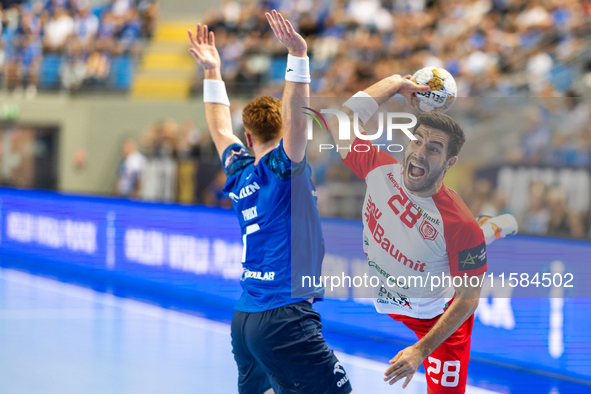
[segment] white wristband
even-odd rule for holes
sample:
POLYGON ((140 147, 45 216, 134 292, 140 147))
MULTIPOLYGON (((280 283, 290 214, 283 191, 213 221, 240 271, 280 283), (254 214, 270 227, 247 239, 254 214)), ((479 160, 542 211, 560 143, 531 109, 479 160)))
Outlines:
POLYGON ((230 106, 230 102, 227 94, 224 82, 220 80, 204 79, 204 103, 215 103, 230 106))
POLYGON ((372 115, 377 111, 379 107, 377 103, 371 96, 361 90, 360 92, 358 92, 343 104, 344 107, 347 107, 357 114, 360 121, 365 125, 372 115))
POLYGON ((485 239, 486 243, 486 245, 488 245, 494 241, 496 236, 495 232, 492 226, 492 224, 488 223, 486 223, 481 226, 485 239))
POLYGON ((303 58, 294 56, 288 54, 287 65, 285 77, 286 81, 302 83, 310 83, 311 81, 309 66, 309 59, 307 56, 303 58))

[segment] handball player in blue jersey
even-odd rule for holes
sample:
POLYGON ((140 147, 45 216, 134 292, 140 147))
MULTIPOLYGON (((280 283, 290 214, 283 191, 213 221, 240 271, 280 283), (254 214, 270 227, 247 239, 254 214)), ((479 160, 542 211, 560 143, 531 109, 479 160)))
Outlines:
POLYGON ((319 276, 324 250, 315 190, 306 158, 306 120, 304 114, 291 112, 292 103, 309 97, 309 68, 306 42, 281 15, 274 11, 266 16, 276 36, 289 50, 286 72, 286 83, 282 101, 267 96, 254 99, 242 110, 247 147, 233 134, 227 93, 221 75, 221 63, 212 32, 208 32, 207 26, 197 25, 195 36, 189 30, 190 52, 204 69, 204 98, 207 123, 227 176, 224 193, 231 198, 241 226, 244 248, 242 262, 244 271, 241 281, 243 292, 236 306, 231 328, 232 346, 239 373, 238 390, 240 394, 299 393, 315 394, 327 393, 350 394, 352 390, 344 369, 322 336, 320 316, 312 307, 313 298, 323 296, 320 289, 292 299, 292 260, 306 268, 306 274, 319 276))

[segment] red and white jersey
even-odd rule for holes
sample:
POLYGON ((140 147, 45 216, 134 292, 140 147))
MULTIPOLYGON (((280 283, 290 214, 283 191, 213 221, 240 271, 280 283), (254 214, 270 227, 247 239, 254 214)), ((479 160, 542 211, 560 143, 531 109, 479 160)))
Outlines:
MULTIPOLYGON (((403 180, 403 166, 386 152, 380 151, 367 141, 355 139, 351 151, 343 161, 355 174, 366 181, 367 189, 363 209, 363 245, 368 260, 370 277, 378 277, 381 285, 374 287, 374 303, 378 313, 399 314, 421 319, 430 319, 442 314, 455 293, 447 278, 446 285, 430 286, 438 283, 432 276, 453 276, 477 276, 487 271, 486 246, 482 231, 467 207, 455 191, 443 185, 434 196, 426 198, 417 197, 406 190, 403 180), (369 146, 369 152, 355 152, 357 145, 369 146)), ((359 151, 367 150, 367 147, 359 147, 359 151)))

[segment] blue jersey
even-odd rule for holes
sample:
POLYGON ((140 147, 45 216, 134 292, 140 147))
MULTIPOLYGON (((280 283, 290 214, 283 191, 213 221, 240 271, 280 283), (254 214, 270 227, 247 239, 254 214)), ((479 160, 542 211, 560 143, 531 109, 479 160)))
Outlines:
POLYGON ((302 289, 301 275, 319 276, 324 255, 324 244, 317 205, 316 191, 311 178, 311 170, 305 158, 301 163, 292 163, 286 154, 281 140, 280 145, 262 158, 255 167, 255 159, 242 144, 233 144, 226 149, 222 156, 223 167, 228 177, 223 194, 231 198, 241 226, 244 248, 242 262, 244 271, 241 279, 242 295, 235 309, 244 312, 261 312, 322 295, 322 289, 302 289))

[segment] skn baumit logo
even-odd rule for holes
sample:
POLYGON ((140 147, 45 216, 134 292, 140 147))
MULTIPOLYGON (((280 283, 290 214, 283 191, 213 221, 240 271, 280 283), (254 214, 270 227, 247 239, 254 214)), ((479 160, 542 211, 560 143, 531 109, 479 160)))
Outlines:
MULTIPOLYGON (((408 113, 389 112, 387 113, 380 112, 378 115, 378 131, 374 134, 363 134, 359 129, 358 113, 354 113, 353 130, 355 136, 362 140, 371 141, 379 139, 382 135, 384 131, 384 118, 386 118, 386 126, 387 140, 392 141, 393 130, 400 130, 412 140, 417 140, 410 130, 416 125, 417 119, 415 115, 408 113), (410 122, 404 123, 395 123, 395 119, 402 119, 410 119, 410 122)), ((307 126, 307 136, 308 140, 313 140, 313 122, 315 121, 322 130, 328 130, 327 122, 322 114, 329 114, 337 116, 339 127, 339 140, 347 141, 351 141, 351 123, 348 115, 340 110, 330 109, 321 109, 320 112, 308 107, 302 107, 312 113, 303 112, 310 117, 307 126)))

